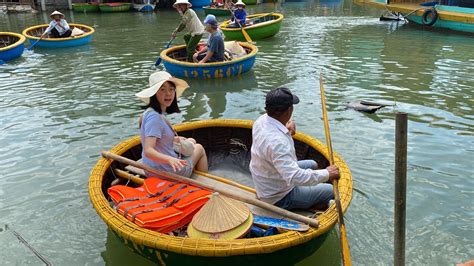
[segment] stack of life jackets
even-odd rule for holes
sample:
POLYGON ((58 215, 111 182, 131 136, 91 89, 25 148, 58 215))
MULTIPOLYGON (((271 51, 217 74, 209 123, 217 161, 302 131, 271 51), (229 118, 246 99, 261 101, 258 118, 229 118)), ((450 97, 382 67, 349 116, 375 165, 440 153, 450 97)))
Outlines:
POLYGON ((122 185, 116 185, 109 188, 108 193, 114 203, 114 207, 119 213, 138 226, 163 233, 167 233, 184 226, 189 223, 194 215, 208 200, 211 194, 209 191, 182 183, 165 180, 155 177, 148 177, 142 186, 135 188, 122 185))

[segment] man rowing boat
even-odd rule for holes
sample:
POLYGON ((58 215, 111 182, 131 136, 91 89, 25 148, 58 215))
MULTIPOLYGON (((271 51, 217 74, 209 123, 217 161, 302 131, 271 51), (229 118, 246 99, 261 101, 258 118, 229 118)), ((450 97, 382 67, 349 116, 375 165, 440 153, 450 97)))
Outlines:
POLYGON ((325 169, 317 170, 318 166, 314 160, 306 160, 298 161, 296 155, 294 144, 292 137, 295 133, 295 123, 291 119, 293 111, 293 105, 299 103, 299 98, 287 88, 277 88, 267 93, 265 104, 266 113, 256 120, 252 129, 252 141, 250 169, 259 199, 285 209, 327 209, 330 200, 334 198, 332 185, 325 182, 340 178, 339 171, 336 166, 330 166, 325 169))

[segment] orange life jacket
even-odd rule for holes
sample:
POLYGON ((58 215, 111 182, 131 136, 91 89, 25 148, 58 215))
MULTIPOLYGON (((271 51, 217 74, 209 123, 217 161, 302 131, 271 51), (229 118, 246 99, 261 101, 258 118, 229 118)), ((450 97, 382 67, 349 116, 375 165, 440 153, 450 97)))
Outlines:
POLYGON ((115 204, 114 208, 121 214, 129 220, 142 227, 154 230, 163 233, 167 233, 183 226, 190 222, 194 214, 206 203, 212 193, 196 187, 181 183, 164 180, 156 177, 148 177, 141 187, 133 188, 121 185, 112 186, 108 190, 109 195, 115 204))

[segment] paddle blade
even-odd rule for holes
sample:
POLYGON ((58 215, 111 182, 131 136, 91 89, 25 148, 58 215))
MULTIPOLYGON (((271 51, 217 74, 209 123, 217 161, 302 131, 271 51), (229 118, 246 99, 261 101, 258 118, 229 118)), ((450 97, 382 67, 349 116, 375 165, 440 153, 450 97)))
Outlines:
POLYGON ((155 63, 155 66, 159 66, 162 60, 162 59, 160 56, 155 63))
POLYGON ((349 244, 347 237, 346 229, 345 224, 340 224, 339 228, 340 232, 340 236, 342 252, 343 265, 346 266, 350 266, 352 265, 351 260, 349 244))

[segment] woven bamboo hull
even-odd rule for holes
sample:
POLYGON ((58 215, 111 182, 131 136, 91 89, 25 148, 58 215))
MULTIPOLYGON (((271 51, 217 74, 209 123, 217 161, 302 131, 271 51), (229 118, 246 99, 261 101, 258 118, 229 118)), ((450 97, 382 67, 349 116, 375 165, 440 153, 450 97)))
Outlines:
POLYGON ((231 12, 229 9, 223 8, 218 8, 210 7, 208 6, 203 8, 206 15, 211 14, 217 16, 231 16, 231 12))
MULTIPOLYGON (((203 261, 219 263, 229 265, 235 260, 244 261, 275 258, 297 261, 305 258, 319 248, 321 239, 335 224, 337 220, 337 212, 333 206, 317 217, 320 224, 319 228, 311 228, 305 232, 299 232, 291 231, 269 237, 229 240, 196 239, 176 237, 165 235, 139 227, 120 215, 110 207, 106 193, 107 189, 115 178, 111 171, 117 167, 124 167, 108 159, 101 158, 94 167, 89 178, 89 194, 93 207, 111 230, 127 245, 131 247, 139 254, 160 263, 177 256, 183 259, 189 258, 195 261, 203 261)), ((242 120, 228 120, 216 119, 182 124, 174 127, 182 136, 195 138, 205 148, 209 158, 217 153, 235 154, 236 146, 228 142, 236 138, 248 147, 247 151, 239 150, 242 156, 248 156, 251 144, 251 133, 252 121, 242 120)), ((298 132, 294 137, 296 151, 298 159, 315 159, 321 167, 328 166, 327 153, 324 145, 317 140, 298 132)), ((341 171, 341 177, 339 187, 343 212, 347 210, 352 197, 352 179, 351 174, 347 166, 339 155, 335 153, 335 163, 341 171)), ((140 160, 141 152, 140 137, 136 136, 117 145, 110 151, 133 160, 140 160)), ((233 187, 234 191, 240 189, 233 187)))
MULTIPOLYGON (((265 14, 257 14, 248 16, 246 20, 258 19, 267 20, 264 22, 245 27, 246 31, 252 40, 256 40, 271 37, 275 35, 279 32, 284 16, 278 13, 272 13, 264 17, 265 14)), ((240 28, 229 28, 226 26, 230 24, 230 20, 221 23, 220 27, 224 34, 227 40, 236 40, 245 41, 245 38, 240 28)))
POLYGON ((254 66, 256 55, 258 50, 256 46, 246 43, 240 43, 242 47, 248 50, 248 54, 240 58, 230 61, 200 64, 197 63, 185 62, 173 59, 171 55, 177 53, 179 53, 185 49, 185 45, 178 46, 167 49, 161 52, 161 56, 164 66, 168 72, 174 76, 186 78, 213 79, 235 77, 250 70, 254 66))
POLYGON ((17 58, 21 56, 25 48, 24 46, 25 38, 25 37, 20 34, 9 32, 0 32, 0 40, 6 44, 8 45, 4 47, 0 45, 0 61, 9 61, 17 58))
POLYGON ((130 10, 132 6, 132 4, 130 3, 121 3, 117 2, 119 3, 103 3, 99 5, 99 8, 101 12, 125 12, 130 10))
POLYGON ((73 3, 72 5, 73 11, 78 12, 82 12, 86 13, 91 12, 99 12, 99 3, 97 2, 95 3, 73 3))
MULTIPOLYGON (((39 41, 36 46, 46 48, 63 48, 84 45, 92 41, 92 38, 95 31, 92 27, 86 25, 80 24, 76 24, 72 23, 68 25, 72 28, 76 27, 84 31, 86 33, 78 37, 58 38, 44 38, 39 41)), ((41 34, 45 31, 49 24, 42 24, 25 29, 22 33, 28 40, 30 44, 35 42, 40 39, 41 34)))

